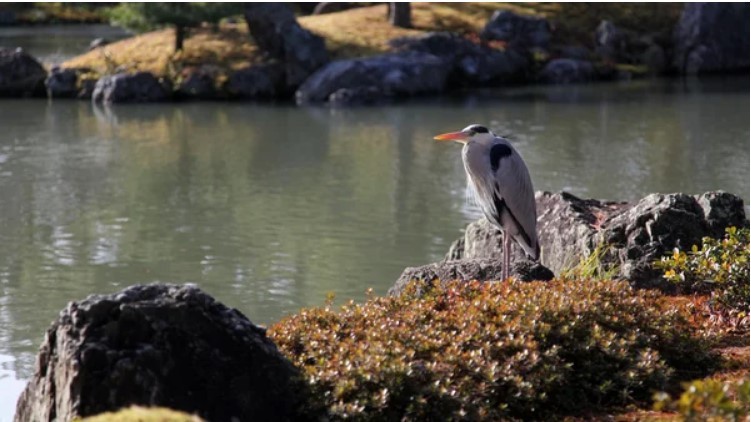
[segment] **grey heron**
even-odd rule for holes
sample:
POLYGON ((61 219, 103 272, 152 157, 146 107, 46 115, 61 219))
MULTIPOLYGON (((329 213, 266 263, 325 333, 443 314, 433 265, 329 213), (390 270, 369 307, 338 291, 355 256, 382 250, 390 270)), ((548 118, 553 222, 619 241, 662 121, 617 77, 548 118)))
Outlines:
POLYGON ((502 276, 505 281, 509 275, 511 244, 512 238, 532 260, 538 260, 540 253, 536 228, 537 217, 533 185, 525 162, 507 139, 496 135, 485 127, 475 123, 459 131, 439 135, 433 138, 442 141, 455 141, 463 144, 462 158, 470 190, 488 221, 503 232, 503 251, 502 276))

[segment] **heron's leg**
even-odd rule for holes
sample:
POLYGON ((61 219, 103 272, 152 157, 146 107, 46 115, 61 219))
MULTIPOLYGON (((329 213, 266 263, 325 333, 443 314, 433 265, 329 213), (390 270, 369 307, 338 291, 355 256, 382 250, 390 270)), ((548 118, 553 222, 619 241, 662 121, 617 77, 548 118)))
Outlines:
POLYGON ((511 239, 508 234, 508 233, 505 229, 503 232, 503 280, 508 279, 509 273, 509 266, 511 261, 509 255, 511 251, 511 239))

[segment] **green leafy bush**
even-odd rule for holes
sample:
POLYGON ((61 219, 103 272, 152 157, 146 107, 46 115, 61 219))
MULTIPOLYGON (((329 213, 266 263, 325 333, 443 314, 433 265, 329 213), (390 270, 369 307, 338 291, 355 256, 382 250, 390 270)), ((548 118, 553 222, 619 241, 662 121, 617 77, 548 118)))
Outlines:
POLYGON ((726 236, 721 240, 707 237, 703 238, 701 249, 694 245, 691 252, 687 253, 676 249, 671 256, 665 257, 655 264, 657 268, 664 271, 664 277, 689 292, 712 293, 712 305, 719 310, 732 311, 747 315, 749 304, 749 228, 741 228, 731 227, 726 229, 726 236))
POLYGON ((659 393, 655 395, 655 409, 677 411, 685 420, 718 421, 739 421, 746 420, 750 410, 749 401, 749 379, 726 382, 710 379, 693 381, 685 386, 685 390, 677 400, 672 400, 667 393, 659 393))
POLYGON ((383 420, 416 419, 539 419, 554 414, 574 414, 604 407, 649 400, 651 394, 676 379, 694 379, 714 361, 703 343, 690 336, 686 321, 677 310, 664 304, 658 293, 632 290, 626 282, 591 282, 555 280, 548 283, 539 282, 467 283, 437 283, 420 296, 414 283, 400 297, 372 298, 363 304, 349 303, 336 312, 331 307, 306 309, 270 327, 269 334, 286 356, 302 369, 313 390, 315 404, 327 407, 333 418, 351 417, 383 420))

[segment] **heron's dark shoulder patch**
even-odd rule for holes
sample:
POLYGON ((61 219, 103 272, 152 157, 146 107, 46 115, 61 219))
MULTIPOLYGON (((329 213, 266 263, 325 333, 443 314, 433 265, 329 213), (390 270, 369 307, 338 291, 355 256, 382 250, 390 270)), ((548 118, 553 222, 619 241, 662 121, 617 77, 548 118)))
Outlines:
POLYGON ((490 150, 490 161, 491 167, 494 172, 498 169, 501 159, 508 156, 512 154, 512 149, 508 145, 502 144, 495 144, 490 150))

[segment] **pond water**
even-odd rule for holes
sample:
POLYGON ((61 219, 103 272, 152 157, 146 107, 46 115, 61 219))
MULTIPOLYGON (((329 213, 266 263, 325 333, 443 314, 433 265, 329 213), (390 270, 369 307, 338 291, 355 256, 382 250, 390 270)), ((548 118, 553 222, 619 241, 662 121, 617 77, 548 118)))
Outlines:
POLYGON ((124 29, 103 24, 89 24, 85 25, 50 25, 28 26, 16 26, 0 27, 0 47, 13 48, 20 47, 43 63, 49 65, 59 64, 75 56, 87 52, 91 41, 97 38, 103 38, 110 41, 116 41, 127 37, 131 34, 124 29))
POLYGON ((466 224, 480 215, 465 199, 465 180, 458 145, 433 142, 432 135, 461 128, 472 122, 488 124, 496 133, 509 135, 528 164, 536 188, 604 199, 635 200, 650 192, 684 192, 693 194, 721 189, 749 198, 749 85, 747 77, 692 80, 655 80, 562 87, 522 87, 474 92, 441 99, 420 99, 394 105, 348 109, 311 108, 243 103, 194 103, 97 107, 85 101, 0 100, 0 406, 0 422, 11 420, 17 396, 32 373, 35 354, 47 327, 67 302, 95 293, 111 293, 132 284, 158 281, 196 284, 226 304, 237 308, 258 324, 269 324, 301 308, 323 304, 329 292, 339 300, 363 300, 367 288, 384 295, 404 268, 440 260, 466 224))

